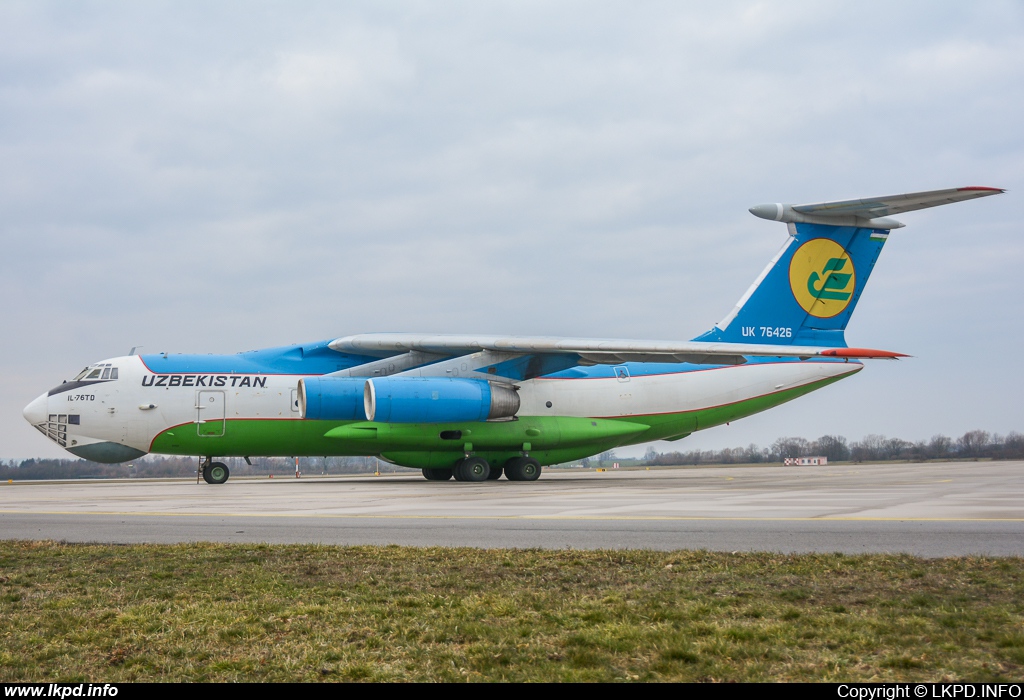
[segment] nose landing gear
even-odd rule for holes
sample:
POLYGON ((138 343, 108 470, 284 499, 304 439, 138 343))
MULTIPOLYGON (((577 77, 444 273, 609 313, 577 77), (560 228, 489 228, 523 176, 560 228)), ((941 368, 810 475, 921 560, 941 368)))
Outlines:
POLYGON ((206 460, 200 463, 200 469, 203 480, 212 485, 225 483, 229 477, 229 470, 225 463, 217 462, 213 462, 211 458, 207 457, 206 460))

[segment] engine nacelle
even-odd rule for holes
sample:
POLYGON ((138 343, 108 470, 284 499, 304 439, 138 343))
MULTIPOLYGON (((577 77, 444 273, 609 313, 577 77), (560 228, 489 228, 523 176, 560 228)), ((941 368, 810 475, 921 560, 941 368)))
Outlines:
POLYGON ((298 400, 300 417, 304 419, 319 420, 366 420, 364 409, 364 385, 366 380, 362 378, 334 377, 311 377, 300 379, 298 385, 298 400))
POLYGON ((365 380, 364 410, 368 420, 385 423, 441 423, 475 421, 513 417, 520 408, 520 397, 514 388, 481 380, 437 377, 386 377, 365 380))

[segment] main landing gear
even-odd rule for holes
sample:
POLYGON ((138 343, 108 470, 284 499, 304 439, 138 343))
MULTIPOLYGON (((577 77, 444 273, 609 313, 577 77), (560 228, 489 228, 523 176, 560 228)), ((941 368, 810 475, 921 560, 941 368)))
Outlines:
POLYGON ((456 481, 473 482, 479 482, 486 481, 490 474, 490 467, 487 461, 478 457, 466 457, 458 462, 453 469, 453 474, 456 481))
POLYGON ((209 457, 200 464, 202 478, 209 484, 223 484, 229 479, 229 469, 224 463, 218 462, 213 462, 209 457))
POLYGON ((456 481, 471 482, 480 482, 500 479, 503 472, 509 481, 533 481, 539 478, 542 469, 540 464, 537 460, 527 457, 519 457, 508 460, 503 468, 491 465, 484 459, 479 457, 466 457, 458 462, 451 468, 422 469, 424 477, 429 480, 447 481, 453 477, 456 481))
POLYGON ((506 476, 509 480, 516 481, 534 481, 539 478, 541 471, 541 465, 537 460, 527 457, 517 457, 509 460, 506 464, 504 470, 506 476))

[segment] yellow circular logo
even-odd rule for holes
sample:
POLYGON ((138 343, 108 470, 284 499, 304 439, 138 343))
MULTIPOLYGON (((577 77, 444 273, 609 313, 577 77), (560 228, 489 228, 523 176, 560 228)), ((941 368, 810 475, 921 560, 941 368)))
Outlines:
POLYGON ((790 285, 796 300, 804 310, 815 317, 824 318, 834 317, 846 309, 849 304, 856 286, 855 271, 852 261, 842 246, 829 239, 819 238, 804 243, 794 254, 791 260, 789 272, 790 285))

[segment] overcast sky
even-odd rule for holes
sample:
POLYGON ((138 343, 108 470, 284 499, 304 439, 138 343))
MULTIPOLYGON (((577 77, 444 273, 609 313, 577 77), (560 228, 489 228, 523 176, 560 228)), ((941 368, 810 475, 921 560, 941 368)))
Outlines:
POLYGON ((769 443, 779 436, 886 434, 914 440, 975 429, 1024 432, 1024 374, 1017 364, 1022 342, 1024 247, 1024 5, 1017 0, 916 3, 868 2, 371 2, 361 3, 5 2, 0 5, 0 457, 68 456, 23 421, 22 406, 88 363, 144 346, 144 352, 230 352, 380 330, 689 339, 723 317, 786 238, 785 226, 753 218, 746 208, 764 202, 808 202, 969 185, 1008 187, 1009 194, 901 216, 847 331, 849 343, 910 353, 914 360, 871 364, 857 376, 767 413, 692 436, 671 449, 769 443))

